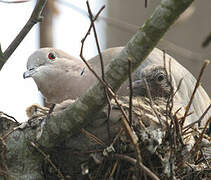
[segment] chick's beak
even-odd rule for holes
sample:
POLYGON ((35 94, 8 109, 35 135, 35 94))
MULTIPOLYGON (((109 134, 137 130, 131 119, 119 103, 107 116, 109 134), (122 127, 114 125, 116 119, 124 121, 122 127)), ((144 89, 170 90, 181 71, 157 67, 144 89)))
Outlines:
POLYGON ((34 76, 32 75, 36 72, 35 69, 30 69, 26 71, 23 73, 23 77, 24 79, 34 76))
POLYGON ((136 81, 132 82, 132 88, 137 88, 144 87, 144 81, 142 80, 134 80, 136 81))

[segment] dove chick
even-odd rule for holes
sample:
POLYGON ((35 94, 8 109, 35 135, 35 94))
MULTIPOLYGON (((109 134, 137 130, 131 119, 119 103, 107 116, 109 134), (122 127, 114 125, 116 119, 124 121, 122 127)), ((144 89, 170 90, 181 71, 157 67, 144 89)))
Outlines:
POLYGON ((142 75, 142 79, 135 80, 132 84, 132 85, 134 96, 143 96, 147 97, 148 96, 147 87, 148 85, 149 89, 149 92, 152 98, 161 97, 165 99, 168 99, 173 93, 173 89, 170 80, 166 71, 162 66, 151 66, 144 69, 143 68, 142 75))

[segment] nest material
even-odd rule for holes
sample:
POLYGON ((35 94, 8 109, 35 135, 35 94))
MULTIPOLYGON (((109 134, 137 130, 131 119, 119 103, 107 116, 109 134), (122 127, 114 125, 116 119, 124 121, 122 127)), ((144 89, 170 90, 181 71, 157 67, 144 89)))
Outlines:
MULTIPOLYGON (((150 170, 155 175, 161 179, 211 179, 210 137, 203 134, 202 139, 198 141, 202 132, 197 129, 191 128, 189 130, 181 128, 181 121, 184 111, 179 109, 176 105, 172 108, 164 99, 160 98, 154 99, 152 103, 148 98, 137 97, 133 98, 132 119, 132 123, 130 126, 130 130, 137 142, 142 164, 150 170)), ((95 117, 95 121, 90 124, 86 128, 81 131, 82 133, 71 138, 62 148, 66 149, 65 154, 59 146, 58 151, 50 153, 52 158, 66 177, 71 177, 70 179, 129 179, 154 179, 137 164, 140 160, 137 155, 137 150, 133 140, 128 136, 129 132, 122 124, 122 114, 114 101, 112 99, 112 110, 110 116, 110 132, 112 138, 108 139, 107 129, 105 123, 107 112, 106 108, 95 117), (65 158, 60 157, 65 156, 65 158)), ((129 107, 129 97, 122 97, 117 100, 128 115, 129 107)), ((46 162, 45 169, 46 179, 57 179, 51 167, 46 162)))

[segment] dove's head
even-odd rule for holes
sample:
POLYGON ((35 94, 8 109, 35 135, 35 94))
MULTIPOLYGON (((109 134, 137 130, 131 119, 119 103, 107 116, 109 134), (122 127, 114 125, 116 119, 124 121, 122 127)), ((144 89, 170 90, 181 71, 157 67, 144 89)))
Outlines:
POLYGON ((83 68, 82 62, 78 59, 72 56, 71 56, 60 50, 52 48, 41 48, 36 51, 28 58, 27 67, 27 71, 23 75, 24 79, 27 78, 32 77, 42 94, 47 98, 48 102, 57 103, 69 98, 69 93, 71 93, 70 85, 71 79, 74 79, 75 77, 79 77, 81 72, 82 72, 83 68))
POLYGON ((132 85, 133 87, 134 95, 137 96, 148 96, 147 89, 147 85, 148 85, 150 93, 152 97, 152 98, 161 97, 168 98, 173 93, 173 89, 169 78, 167 73, 163 67, 161 66, 156 66, 155 65, 148 67, 144 68, 139 76, 139 79, 134 81, 132 85))
POLYGON ((60 50, 52 48, 42 48, 40 49, 39 49, 32 54, 30 56, 28 59, 27 66, 27 70, 23 75, 24 79, 25 78, 31 77, 35 79, 39 79, 42 75, 47 73, 46 71, 54 69, 62 69, 69 65, 70 63, 71 65, 71 60, 75 60, 75 58, 71 56, 60 50))

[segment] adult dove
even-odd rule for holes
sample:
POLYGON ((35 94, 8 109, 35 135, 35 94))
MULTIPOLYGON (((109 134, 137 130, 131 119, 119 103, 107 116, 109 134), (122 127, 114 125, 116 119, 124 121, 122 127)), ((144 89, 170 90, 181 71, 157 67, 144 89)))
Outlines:
MULTIPOLYGON (((70 99, 75 99, 83 93, 95 82, 96 78, 86 67, 84 63, 80 60, 63 52, 63 51, 52 48, 43 48, 34 52, 29 58, 27 64, 27 71, 23 74, 24 78, 32 77, 40 90, 49 103, 60 103, 65 100, 70 99)), ((169 61, 171 58, 171 72, 172 80, 171 84, 174 90, 175 91, 181 79, 183 79, 181 86, 174 99, 174 102, 185 108, 187 105, 191 96, 196 80, 191 73, 173 58, 166 53, 166 69, 169 75, 169 61)), ((134 78, 135 80, 133 84, 135 93, 137 95, 146 95, 146 91, 144 92, 143 79, 146 77, 153 77, 151 73, 156 69, 158 73, 163 71, 163 53, 160 49, 155 48, 140 66, 134 74, 134 78), (141 87, 143 89, 138 92, 137 90, 141 87)), ((210 104, 210 98, 202 87, 200 85, 196 92, 190 111, 194 113, 188 117, 188 122, 192 122, 198 120, 199 118, 210 104)), ((155 96, 159 96, 168 97, 172 90, 166 81, 167 88, 161 87, 161 91, 156 88, 155 79, 151 78, 152 81, 148 81, 150 86, 152 95, 155 96)), ((105 66, 116 56, 118 55, 123 48, 121 47, 108 49, 102 52, 105 66)), ((88 61, 91 66, 97 73, 101 73, 99 56, 96 56, 88 61)), ((125 94, 127 91, 125 86, 120 88, 120 92, 126 91, 120 94, 125 94)), ((211 114, 211 109, 205 117, 203 123, 211 114)), ((163 80, 162 76, 157 79, 159 82, 159 78, 163 80)))
MULTIPOLYGON (((33 53, 29 58, 27 64, 27 71, 23 75, 24 78, 32 77, 43 95, 46 98, 47 102, 57 104, 62 102, 68 99, 75 99, 83 93, 95 82, 96 78, 88 69, 84 63, 81 60, 69 55, 66 53, 60 50, 52 48, 41 48, 33 53)), ((105 67, 112 59, 114 57, 119 54, 122 48, 114 48, 106 50, 102 53, 103 55, 104 63, 105 67)), ((98 56, 97 56, 88 61, 90 65, 98 74, 101 73, 100 65, 100 61, 98 56)))

